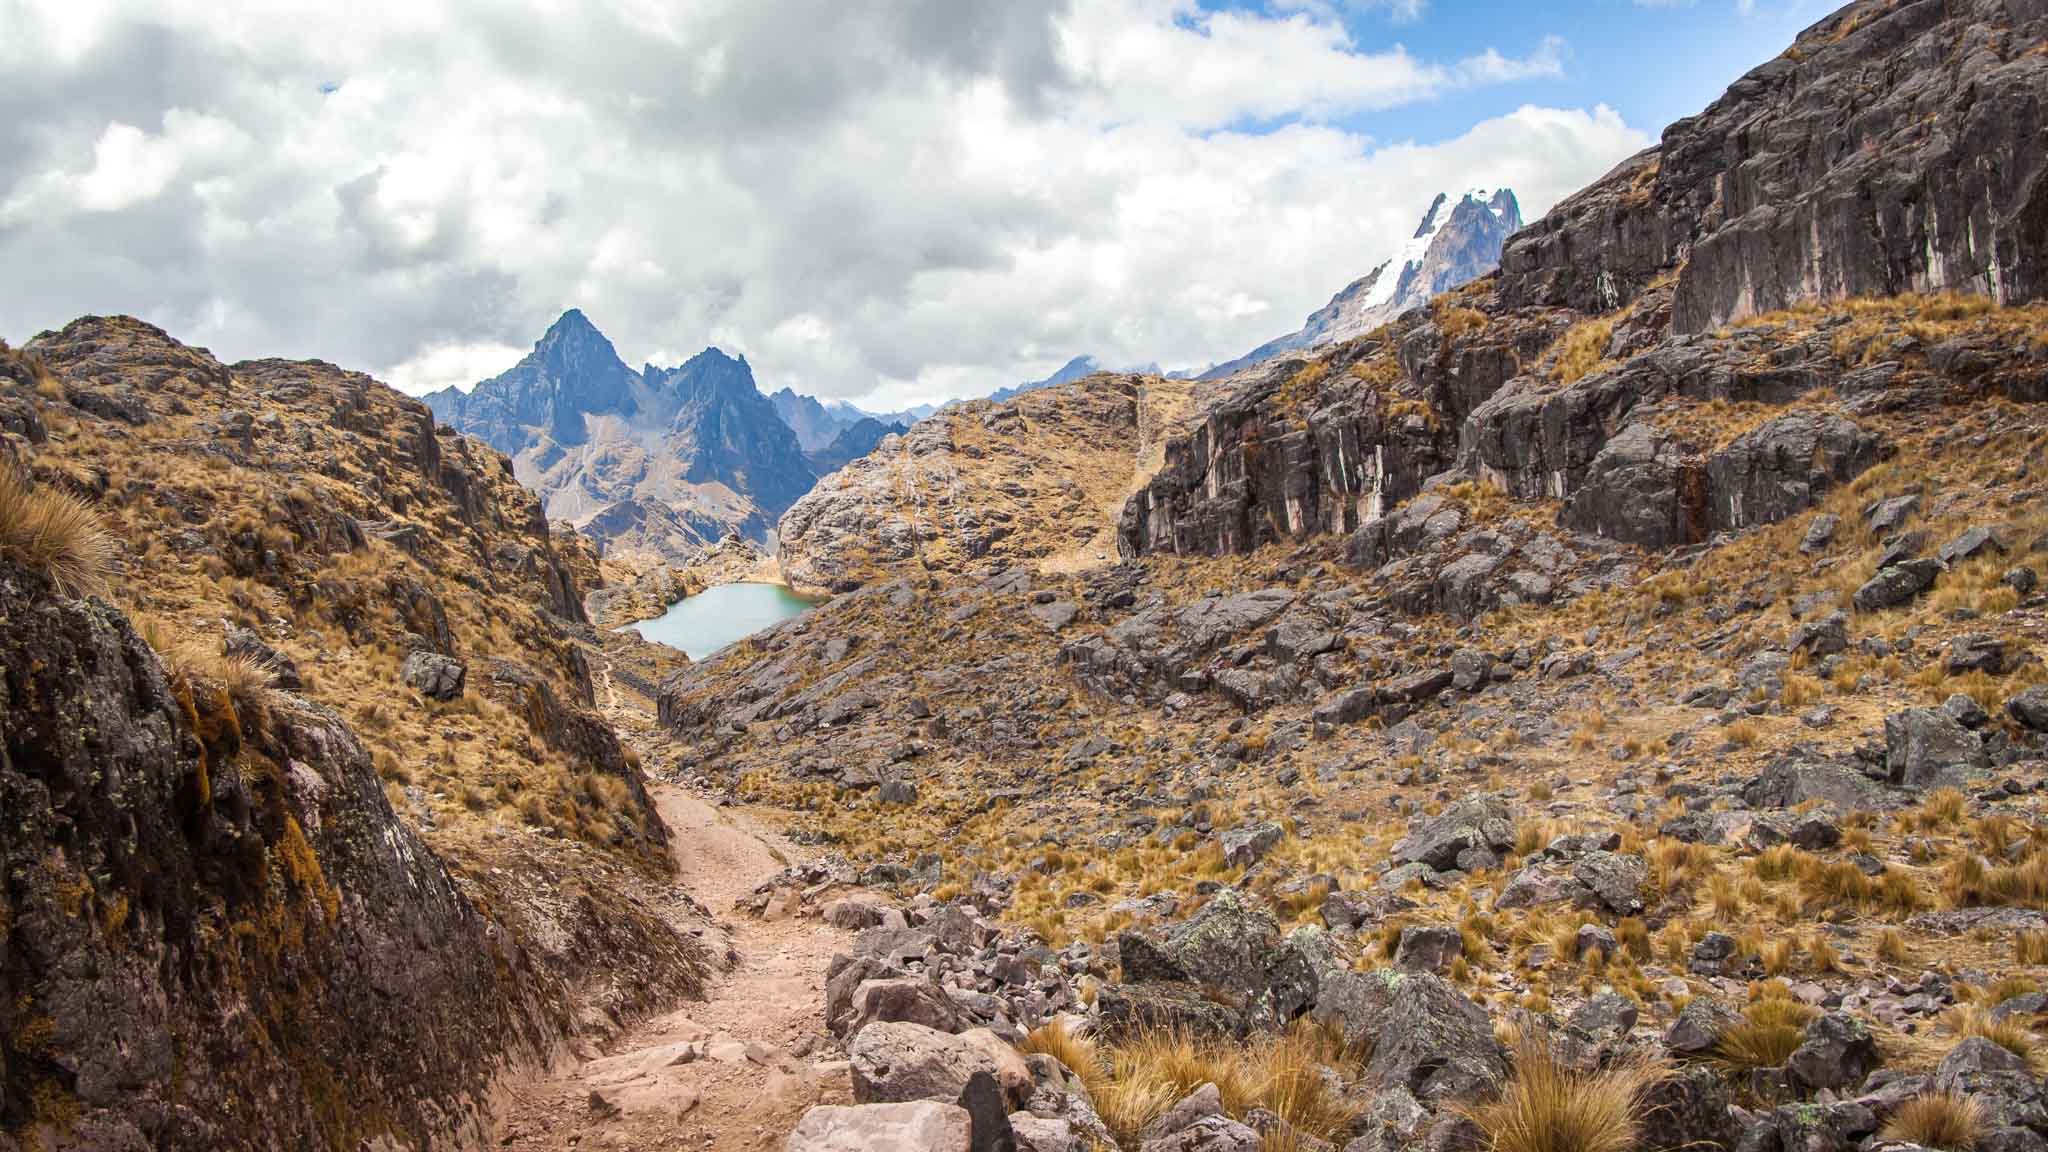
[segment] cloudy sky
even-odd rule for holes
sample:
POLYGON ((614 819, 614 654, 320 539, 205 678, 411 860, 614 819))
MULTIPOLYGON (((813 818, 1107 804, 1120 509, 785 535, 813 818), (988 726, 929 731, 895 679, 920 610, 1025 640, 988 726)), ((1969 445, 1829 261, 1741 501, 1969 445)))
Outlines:
POLYGON ((0 0, 0 335, 17 341, 86 312, 133 312, 229 359, 275 355, 329 359, 417 392, 502 371, 567 307, 581 307, 632 362, 674 363, 710 343, 750 357, 760 383, 886 406, 972 393, 1043 375, 1071 356, 1199 368, 1280 334, 1395 247, 1439 189, 1511 185, 1531 220, 1780 49, 1824 8, 1765 0, 1589 0, 1503 4, 1421 0, 605 0, 361 0, 304 7, 222 0, 0 0))

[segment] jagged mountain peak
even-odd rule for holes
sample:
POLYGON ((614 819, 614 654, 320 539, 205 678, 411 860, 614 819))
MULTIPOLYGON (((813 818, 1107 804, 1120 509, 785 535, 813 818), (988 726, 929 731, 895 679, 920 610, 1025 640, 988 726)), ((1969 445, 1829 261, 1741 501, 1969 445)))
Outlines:
POLYGON ((1302 329, 1271 341, 1243 357, 1213 367, 1199 377, 1218 380, 1283 354, 1323 346, 1361 335, 1426 302, 1429 298, 1495 270, 1507 238, 1523 226, 1518 202, 1511 188, 1474 187, 1464 190, 1454 202, 1449 191, 1435 194, 1414 232, 1399 251, 1341 290, 1322 308, 1309 316, 1302 329))

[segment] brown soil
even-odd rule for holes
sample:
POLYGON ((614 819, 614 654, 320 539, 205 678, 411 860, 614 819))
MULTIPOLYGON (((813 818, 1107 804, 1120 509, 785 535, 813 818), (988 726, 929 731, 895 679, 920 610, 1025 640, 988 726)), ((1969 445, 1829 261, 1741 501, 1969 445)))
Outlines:
MULTIPOLYGON (((830 956, 846 944, 849 935, 816 919, 771 912, 766 918, 722 914, 706 943, 731 958, 730 970, 711 979, 705 998, 634 1026, 598 1051, 580 1052, 550 1072, 507 1085, 508 1105, 496 1135, 504 1146, 523 1149, 661 1149, 778 1150, 799 1116, 813 1104, 849 1102, 849 1084, 844 1061, 824 1044, 823 983, 830 956)), ((669 830, 682 884, 709 907, 724 913, 801 852, 742 810, 719 808, 685 789, 664 784, 654 790, 659 811, 669 830)))

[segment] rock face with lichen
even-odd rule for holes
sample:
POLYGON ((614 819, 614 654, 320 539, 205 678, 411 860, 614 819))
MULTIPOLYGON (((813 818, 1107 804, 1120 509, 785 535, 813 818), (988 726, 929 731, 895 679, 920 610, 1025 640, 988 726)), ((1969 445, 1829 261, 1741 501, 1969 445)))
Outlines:
POLYGON ((172 673, 120 614, 99 601, 64 599, 28 570, 0 566, 0 803, 8 814, 0 865, 9 882, 0 910, 0 1030, 10 1041, 0 1063, 0 1127, 34 1147, 202 1149, 345 1146, 382 1135, 418 1146, 482 1138, 488 1079, 505 1057, 541 1050, 558 1008, 510 978, 523 960, 487 925, 435 855, 395 816, 363 746, 335 713, 282 693, 235 699, 218 682, 172 673))
MULTIPOLYGON (((1567 527, 1620 541, 1665 549, 1786 517, 1859 474, 1885 452, 1858 420, 1900 376, 1911 348, 1825 324, 1798 340, 1761 339, 1742 325, 1775 309, 1811 309, 1850 297, 1957 292, 2012 306, 2039 298, 2048 274, 2048 155, 2035 128, 2048 110, 2048 15, 2033 2, 1854 3, 1806 31, 1789 51, 1737 81, 1719 101, 1507 241, 1499 271, 1314 359, 1287 354, 1235 378, 1233 388, 1167 448, 1165 468, 1125 506, 1118 540, 1125 555, 1247 553, 1269 542, 1353 530, 1378 518, 1449 470, 1521 498, 1564 501, 1567 527), (1732 442, 1695 418, 1702 403, 1781 410, 1732 442)), ((2043 396, 2039 360, 1993 340, 1935 349, 1928 366, 1943 376, 1985 375, 2018 401, 2043 396)))

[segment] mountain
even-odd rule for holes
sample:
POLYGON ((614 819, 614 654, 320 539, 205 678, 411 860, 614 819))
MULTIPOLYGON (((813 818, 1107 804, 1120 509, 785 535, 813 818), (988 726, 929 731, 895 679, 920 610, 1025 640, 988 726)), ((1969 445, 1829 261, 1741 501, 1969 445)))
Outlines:
POLYGON ((867 455, 887 436, 907 432, 907 426, 899 422, 885 423, 873 417, 862 417, 853 424, 844 428, 825 448, 807 453, 807 457, 814 471, 821 477, 836 471, 851 461, 867 455))
POLYGON ((1512 190, 1469 189, 1454 203, 1442 192, 1435 197, 1415 231, 1399 252, 1339 292, 1322 308, 1309 316, 1302 329, 1264 344, 1241 358, 1214 366, 1201 374, 1203 379, 1221 379, 1286 353, 1313 349, 1368 333, 1442 292, 1483 276, 1497 268, 1505 239, 1523 227, 1518 204, 1512 190))
POLYGON ((450 388, 423 398, 438 418, 511 456, 518 479, 542 496, 548 517, 587 532, 602 543, 682 561, 731 532, 766 541, 777 517, 816 481, 799 438, 778 412, 777 403, 759 392, 747 362, 708 348, 680 366, 629 368, 582 312, 572 309, 555 322, 518 365, 464 393, 450 388))
POLYGON ((828 406, 814 397, 797 393, 791 388, 785 387, 768 396, 777 413, 796 435, 801 449, 808 454, 828 447, 835 438, 863 418, 863 412, 846 405, 828 406))
POLYGON ((1071 382, 1102 370, 1096 358, 1090 355, 1076 356, 1044 379, 1009 387, 1000 388, 989 395, 988 399, 997 402, 1005 401, 1027 392, 1071 382))

